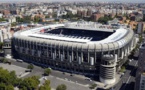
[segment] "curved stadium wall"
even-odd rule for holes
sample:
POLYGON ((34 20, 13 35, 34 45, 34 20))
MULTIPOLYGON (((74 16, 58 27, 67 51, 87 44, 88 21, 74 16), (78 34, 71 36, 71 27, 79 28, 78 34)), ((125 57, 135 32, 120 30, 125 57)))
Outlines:
POLYGON ((135 46, 136 42, 133 31, 128 29, 126 33, 122 37, 115 41, 104 43, 93 42, 85 43, 75 42, 57 39, 57 40, 51 38, 51 39, 46 38, 42 37, 32 37, 26 34, 32 33, 37 33, 38 30, 48 28, 54 28, 62 26, 65 26, 62 24, 59 24, 55 25, 51 25, 38 28, 30 29, 32 30, 19 31, 15 33, 13 39, 12 38, 13 48, 13 52, 23 60, 28 62, 47 67, 50 67, 56 69, 62 70, 73 73, 76 73, 88 75, 92 75, 99 76, 101 82, 106 83, 114 83, 115 81, 115 76, 116 72, 125 61, 126 60, 125 58, 135 46), (111 58, 105 59, 106 56, 111 58))

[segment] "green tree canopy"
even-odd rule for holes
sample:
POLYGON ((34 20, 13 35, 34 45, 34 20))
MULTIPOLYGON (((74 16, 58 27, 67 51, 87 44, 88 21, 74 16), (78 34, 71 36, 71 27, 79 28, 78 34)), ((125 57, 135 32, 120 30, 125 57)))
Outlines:
POLYGON ((20 83, 19 87, 20 89, 24 89, 23 88, 27 90, 35 90, 38 86, 40 82, 39 79, 39 78, 40 77, 34 76, 26 78, 20 83))
POLYGON ((66 90, 67 88, 65 84, 60 84, 62 85, 58 85, 56 89, 57 90, 66 90))
POLYGON ((29 23, 31 20, 31 16, 24 16, 23 18, 17 17, 16 16, 16 21, 19 22, 29 23))
POLYGON ((41 22, 41 18, 39 17, 37 17, 35 16, 33 21, 36 22, 41 22))
POLYGON ((0 22, 5 21, 7 20, 4 18, 0 18, 0 22))
POLYGON ((15 72, 15 71, 8 72, 10 71, 3 69, 1 66, 0 68, 0 89, 5 90, 14 90, 14 87, 17 82, 17 78, 15 72))
POLYGON ((9 61, 5 58, 2 58, 0 61, 3 63, 7 63, 9 61))
POLYGON ((40 86, 39 89, 40 90, 51 90, 50 83, 49 79, 48 81, 47 79, 44 84, 45 85, 40 86))
POLYGON ((10 26, 16 26, 18 24, 15 22, 10 24, 12 25, 10 26))
POLYGON ((66 15, 62 15, 62 18, 65 19, 69 18, 70 19, 79 17, 77 15, 73 15, 72 12, 67 12, 67 14, 66 15))
POLYGON ((0 83, 0 90, 14 90, 14 86, 12 85, 7 85, 3 83, 0 83))
POLYGON ((92 84, 89 88, 91 89, 95 89, 95 88, 97 85, 96 84, 92 84))
POLYGON ((32 64, 29 64, 27 67, 27 68, 32 70, 34 67, 32 64))
POLYGON ((0 49, 2 49, 3 43, 4 42, 0 42, 0 49))
POLYGON ((6 90, 14 90, 14 86, 12 85, 7 85, 6 88, 6 90))
POLYGON ((109 16, 105 16, 100 18, 99 17, 98 22, 105 24, 107 24, 108 21, 113 19, 109 16))
MULTIPOLYGON (((40 84, 39 77, 38 76, 34 76, 22 79, 21 78, 17 78, 16 73, 15 75, 15 71, 13 71, 9 72, 8 70, 4 69, 1 67, 0 68, 0 90, 14 90, 14 86, 16 86, 21 90, 34 90, 38 89, 39 82, 40 84)), ((50 86, 48 85, 50 85, 50 81, 46 81, 44 85, 44 86, 46 89, 44 90, 50 90, 50 86)))
POLYGON ((4 90, 6 90, 6 85, 4 83, 0 83, 0 88, 4 90))
POLYGON ((46 68, 44 71, 44 75, 49 75, 51 73, 51 69, 50 68, 46 68))
POLYGON ((7 85, 12 85, 10 84, 14 85, 16 81, 16 78, 13 79, 13 77, 17 76, 15 74, 15 72, 13 72, 9 73, 9 71, 2 68, 0 68, 0 83, 5 83, 7 85), (11 75, 12 73, 12 77, 11 75))
POLYGON ((0 83, 0 90, 14 90, 14 86, 12 85, 7 85, 3 83, 0 83))

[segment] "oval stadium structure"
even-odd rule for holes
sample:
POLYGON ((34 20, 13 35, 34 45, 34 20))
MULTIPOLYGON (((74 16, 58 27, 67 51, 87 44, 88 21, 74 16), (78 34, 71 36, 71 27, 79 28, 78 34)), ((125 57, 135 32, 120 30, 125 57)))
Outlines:
POLYGON ((110 84, 115 82, 116 78, 116 72, 119 70, 123 63, 125 63, 126 59, 125 59, 129 54, 131 50, 135 47, 136 43, 136 41, 134 33, 130 28, 124 25, 115 24, 113 25, 103 25, 98 23, 90 22, 70 22, 72 23, 62 24, 55 24, 41 27, 33 28, 28 30, 20 31, 16 32, 12 40, 13 48, 13 52, 23 60, 29 62, 40 65, 57 69, 62 70, 73 73, 77 73, 87 75, 94 75, 100 79, 100 81, 106 84, 110 84))

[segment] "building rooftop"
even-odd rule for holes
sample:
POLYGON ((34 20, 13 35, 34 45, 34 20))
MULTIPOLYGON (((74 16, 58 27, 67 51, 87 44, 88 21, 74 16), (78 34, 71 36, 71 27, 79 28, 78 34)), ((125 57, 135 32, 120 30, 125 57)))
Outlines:
POLYGON ((3 21, 4 22, 0 22, 0 26, 4 26, 10 24, 9 22, 3 21))

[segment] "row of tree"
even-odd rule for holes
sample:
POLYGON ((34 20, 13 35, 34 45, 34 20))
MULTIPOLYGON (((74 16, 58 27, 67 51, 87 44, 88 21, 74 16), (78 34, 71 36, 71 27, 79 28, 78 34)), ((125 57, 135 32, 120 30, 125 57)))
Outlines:
POLYGON ((109 16, 105 16, 100 18, 99 17, 98 22, 105 24, 108 24, 106 23, 110 20, 113 20, 113 18, 109 16))
POLYGON ((6 19, 2 17, 1 19, 0 17, 0 22, 5 21, 6 21, 6 19))
POLYGON ((22 18, 18 17, 16 17, 16 21, 22 23, 30 23, 31 21, 36 22, 37 22, 37 23, 42 21, 43 20, 39 17, 37 17, 35 16, 33 20, 32 20, 30 16, 26 16, 22 18))
MULTIPOLYGON (((44 68, 44 75, 47 76, 51 73, 51 69, 50 68, 46 68, 45 70, 44 68)), ((33 64, 30 64, 26 67, 32 71, 34 68, 33 64)))

